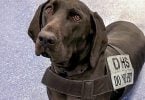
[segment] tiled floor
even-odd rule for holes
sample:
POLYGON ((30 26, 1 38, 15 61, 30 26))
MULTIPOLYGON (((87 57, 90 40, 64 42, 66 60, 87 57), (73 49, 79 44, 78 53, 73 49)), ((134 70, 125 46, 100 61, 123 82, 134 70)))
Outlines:
MULTIPOLYGON (((0 45, 0 100, 47 100, 47 97, 45 88, 46 87, 41 84, 41 79, 45 70, 49 65, 50 63, 48 59, 41 57, 36 57, 34 53, 34 45, 27 35, 27 29, 34 13, 39 4, 40 4, 46 0, 1 0, 0 3, 1 4, 0 9, 0 30, 1 28, 0 35, 0 40, 1 38, 0 45)), ((133 0, 83 0, 93 11, 97 11, 102 17, 103 18, 106 25, 114 21, 121 20, 125 20, 130 21, 134 23, 140 27, 144 32, 145 34, 145 5, 145 0, 137 0, 139 1, 133 0)), ((130 98, 131 99, 127 98, 127 100, 145 100, 145 83, 144 79, 145 75, 145 66, 142 71, 136 86, 134 90, 133 91, 133 95, 129 96, 130 98)))

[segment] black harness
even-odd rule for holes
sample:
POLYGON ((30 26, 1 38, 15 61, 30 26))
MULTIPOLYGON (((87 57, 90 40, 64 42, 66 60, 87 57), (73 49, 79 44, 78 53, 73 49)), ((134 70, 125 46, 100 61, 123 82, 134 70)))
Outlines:
MULTIPOLYGON (((107 74, 101 77, 97 78, 93 80, 85 80, 81 81, 77 80, 72 80, 64 78, 60 76, 55 73, 54 73, 49 67, 46 71, 42 80, 43 85, 44 84, 50 89, 59 93, 75 97, 78 97, 82 99, 80 100, 93 100, 94 97, 107 93, 114 91, 112 84, 111 77, 110 73, 108 68, 106 68, 107 70, 107 74)), ((110 44, 108 46, 115 50, 120 54, 126 54, 123 51, 116 47, 110 44)), ((107 64, 106 65, 107 67, 107 64)))

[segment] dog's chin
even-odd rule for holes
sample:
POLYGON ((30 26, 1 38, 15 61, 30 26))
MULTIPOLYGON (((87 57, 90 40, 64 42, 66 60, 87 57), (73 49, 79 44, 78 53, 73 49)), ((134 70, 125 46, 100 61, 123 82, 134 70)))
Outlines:
POLYGON ((43 55, 41 56, 48 58, 50 58, 50 55, 48 53, 44 52, 40 54, 43 55))

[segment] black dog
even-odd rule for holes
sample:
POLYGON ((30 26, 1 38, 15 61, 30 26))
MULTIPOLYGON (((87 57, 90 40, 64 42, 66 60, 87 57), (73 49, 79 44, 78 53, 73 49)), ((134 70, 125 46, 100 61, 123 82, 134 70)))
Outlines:
POLYGON ((96 12, 92 12, 85 4, 78 0, 49 0, 40 6, 37 11, 30 25, 28 33, 34 42, 36 50, 36 55, 42 55, 46 57, 50 58, 52 63, 50 68, 48 68, 43 78, 43 83, 47 85, 49 100, 118 100, 122 95, 128 91, 130 87, 128 85, 132 86, 132 82, 136 80, 140 71, 145 60, 145 38, 143 34, 134 24, 127 22, 122 21, 113 23, 106 27, 105 26, 102 19, 96 12), (116 71, 120 68, 120 72, 114 74, 112 71, 111 66, 113 66, 117 69, 113 69, 116 71), (124 86, 121 84, 124 80, 124 86), (132 67, 130 61, 131 59, 132 67), (111 62, 113 64, 110 66, 111 62))

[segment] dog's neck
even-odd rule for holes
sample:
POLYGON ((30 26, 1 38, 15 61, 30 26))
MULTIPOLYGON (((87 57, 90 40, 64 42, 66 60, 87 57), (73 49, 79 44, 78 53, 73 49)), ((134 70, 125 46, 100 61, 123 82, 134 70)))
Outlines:
POLYGON ((59 64, 59 68, 55 63, 55 61, 54 63, 53 61, 51 66, 54 72, 64 77, 71 76, 73 76, 84 73, 86 70, 90 68, 89 60, 90 52, 90 45, 87 45, 83 51, 73 54, 69 62, 66 62, 66 63, 68 67, 64 68, 62 64, 62 68, 59 64))
POLYGON ((106 72, 105 68, 106 66, 106 61, 105 63, 106 57, 105 59, 105 54, 101 54, 95 67, 96 68, 92 68, 89 61, 89 55, 90 57, 89 53, 85 53, 88 52, 87 48, 83 53, 82 51, 82 56, 83 54, 87 54, 86 56, 82 57, 82 59, 78 61, 77 61, 75 56, 73 60, 72 58, 72 61, 73 62, 69 63, 73 65, 68 65, 71 67, 67 67, 71 69, 63 68, 62 68, 55 66, 52 64, 51 69, 57 74, 63 77, 67 78, 78 79, 78 77, 81 78, 79 77, 80 75, 83 80, 84 79, 87 77, 88 77, 88 79, 91 77, 91 79, 92 79, 103 76, 106 72), (92 76, 87 76, 85 75, 90 75, 92 76), (85 77, 82 77, 82 76, 86 76, 85 77), (95 75, 93 74, 94 72, 95 74, 95 75), (92 74, 89 74, 90 73, 92 74))
POLYGON ((99 56, 101 57, 100 58, 97 63, 95 68, 92 68, 89 63, 90 62, 85 62, 87 63, 77 65, 73 70, 69 71, 66 69, 56 67, 52 66, 51 65, 51 70, 52 70, 57 74, 63 77, 68 79, 79 80, 89 80, 98 78, 103 76, 107 73, 106 64, 106 58, 104 54, 99 56))

